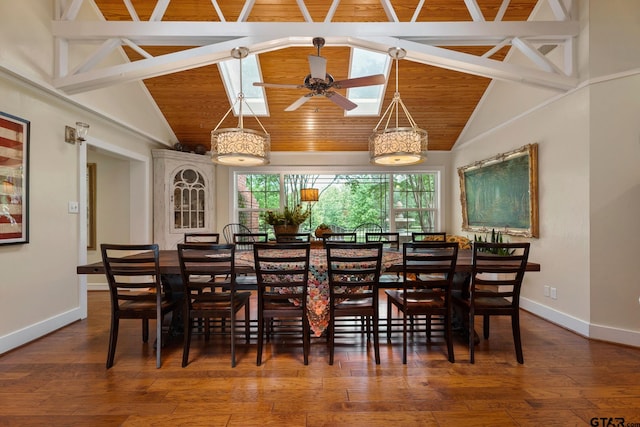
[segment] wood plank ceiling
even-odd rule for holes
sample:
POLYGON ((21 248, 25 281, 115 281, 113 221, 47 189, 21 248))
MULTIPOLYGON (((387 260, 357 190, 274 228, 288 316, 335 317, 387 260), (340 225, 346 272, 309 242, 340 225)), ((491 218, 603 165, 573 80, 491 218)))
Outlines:
MULTIPOLYGON (((403 59, 399 64, 400 95, 419 126, 429 132, 429 150, 451 150, 490 82, 489 78, 403 59)), ((323 97, 315 97, 296 111, 284 112, 287 106, 304 94, 304 90, 267 88, 266 93, 270 116, 259 119, 271 136, 272 151, 368 151, 368 138, 380 117, 345 117, 341 109, 323 97)), ((193 148, 199 145, 209 149, 211 132, 229 108, 229 102, 216 63, 144 79, 145 84, 181 144, 193 148)), ((484 20, 491 21, 504 12, 501 21, 526 21, 538 0, 474 0, 470 2, 463 0, 395 0, 383 2, 376 0, 345 0, 332 2, 325 0, 305 0, 304 5, 314 23, 322 23, 334 5, 332 23, 350 22, 379 23, 390 21, 385 5, 391 5, 399 22, 471 22, 469 3, 478 7, 484 20), (505 11, 500 10, 504 3, 509 4, 505 11)), ((217 5, 226 22, 298 22, 306 22, 297 0, 256 0, 246 16, 245 2, 239 1, 181 0, 168 2, 161 21, 207 21, 220 22, 221 18, 216 11, 217 5)), ((301 84, 309 69, 307 56, 317 53, 309 38, 294 46, 262 51, 258 56, 264 81, 301 84)), ((94 0, 107 21, 133 21, 125 3, 134 7, 140 21, 149 21, 158 2, 154 0, 123 1, 119 0, 94 0)), ((315 34, 327 38, 327 43, 320 53, 327 59, 327 70, 337 79, 348 78, 350 47, 346 45, 332 45, 328 34, 315 34)), ((480 57, 492 49, 494 45, 470 45, 466 46, 446 46, 446 48, 480 57)), ((194 46, 161 46, 157 44, 142 47, 152 57, 188 49, 194 46)), ((388 80, 382 110, 392 101, 396 82, 393 71, 388 80)), ((489 55, 491 59, 501 61, 512 47, 508 44, 489 55)), ((141 52, 124 45, 125 52, 132 61, 143 59, 141 52)), ((238 119, 230 116, 221 127, 235 127, 238 119)), ((245 118, 245 127, 258 128, 253 118, 245 118)))

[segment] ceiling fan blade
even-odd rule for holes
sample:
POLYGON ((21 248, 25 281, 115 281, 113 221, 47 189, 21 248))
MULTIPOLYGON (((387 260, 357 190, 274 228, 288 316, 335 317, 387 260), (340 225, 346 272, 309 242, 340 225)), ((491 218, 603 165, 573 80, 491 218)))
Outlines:
POLYGON ((346 110, 349 111, 357 107, 357 105, 345 97, 336 92, 330 91, 326 91, 325 95, 329 100, 333 102, 337 105, 346 110))
POLYGON ((308 57, 310 68, 312 78, 322 80, 324 81, 326 77, 326 58, 320 56, 310 55, 308 57))
POLYGON ((254 82, 253 85, 256 86, 271 88, 297 89, 303 88, 305 87, 304 85, 288 84, 278 84, 270 83, 258 82, 254 82))
POLYGON ((290 105, 284 110, 287 111, 293 111, 297 109, 309 100, 310 100, 313 95, 313 93, 309 93, 309 94, 303 96, 290 105))
POLYGON ((385 83, 385 76, 382 74, 377 74, 375 75, 366 76, 336 81, 334 81, 332 87, 339 88, 348 88, 365 86, 376 85, 380 85, 385 83))

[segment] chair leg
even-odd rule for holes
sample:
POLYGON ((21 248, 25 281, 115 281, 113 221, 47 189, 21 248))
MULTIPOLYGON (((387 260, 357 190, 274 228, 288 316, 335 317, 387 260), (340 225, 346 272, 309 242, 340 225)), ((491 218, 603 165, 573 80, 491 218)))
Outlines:
MULTIPOLYGON (((378 366, 380 363, 380 358, 379 335, 379 317, 376 311, 371 317, 371 321, 373 322, 373 334, 374 348, 375 362, 378 366)), ((369 321, 369 317, 367 317, 367 325, 369 321)), ((377 307, 374 307, 374 310, 377 310, 377 307)))
POLYGON ((405 311, 403 309, 403 350, 402 363, 406 365, 407 363, 407 341, 408 337, 407 330, 408 326, 407 325, 407 315, 405 311))
MULTIPOLYGON (((182 367, 186 367, 188 363, 189 354, 189 350, 192 336, 192 328, 195 326, 194 323, 200 324, 199 322, 204 319, 196 319, 196 322, 192 322, 188 313, 185 313, 184 328, 184 339, 183 348, 182 367)), ((210 319, 206 319, 207 322, 210 319)))
POLYGON ((304 365, 308 365, 308 362, 310 350, 310 325, 306 316, 304 313, 302 317, 303 331, 303 347, 304 361, 304 365))
POLYGON ((162 328, 164 319, 163 315, 159 308, 156 319, 156 337, 157 342, 156 355, 156 368, 161 368, 161 359, 162 337, 162 328))
POLYGON ((520 331, 519 318, 519 313, 517 312, 512 315, 512 326, 515 348, 516 352, 517 360, 519 364, 524 364, 520 331))
POLYGON ((329 365, 333 365, 334 361, 334 350, 335 330, 334 332, 335 326, 335 318, 332 312, 330 314, 329 324, 327 330, 327 337, 329 348, 329 365))
POLYGON ((245 306, 245 342, 248 344, 250 341, 250 306, 248 300, 245 306))
POLYGON ((488 315, 484 315, 483 324, 483 333, 484 339, 488 339, 489 338, 490 326, 490 316, 488 315))
POLYGON ((230 322, 230 329, 231 351, 231 366, 232 368, 236 366, 235 340, 235 337, 236 315, 232 305, 231 309, 230 322))
POLYGON ((386 326, 387 324, 386 331, 387 341, 389 342, 391 341, 392 323, 392 304, 388 295, 387 296, 387 313, 386 318, 387 316, 386 326))
POLYGON ((455 361, 453 345, 452 338, 452 315, 450 311, 449 313, 444 316, 444 327, 445 337, 447 345, 448 357, 449 362, 454 363, 455 361))
POLYGON ((468 332, 469 340, 469 359, 471 364, 475 364, 474 355, 475 346, 474 337, 475 335, 474 330, 475 332, 474 325, 474 315, 473 311, 469 311, 469 328, 468 332))
POLYGON ((115 353, 118 335, 119 325, 119 320, 116 316, 112 316, 111 329, 109 342, 108 355, 106 365, 107 370, 112 367, 114 362, 115 353))
POLYGON ((261 312, 259 310, 258 316, 258 320, 257 343, 257 360, 256 362, 257 366, 261 366, 263 346, 264 330, 264 324, 265 320, 261 312))
POLYGON ((149 332, 149 323, 148 319, 142 319, 142 339, 144 343, 148 342, 149 332))

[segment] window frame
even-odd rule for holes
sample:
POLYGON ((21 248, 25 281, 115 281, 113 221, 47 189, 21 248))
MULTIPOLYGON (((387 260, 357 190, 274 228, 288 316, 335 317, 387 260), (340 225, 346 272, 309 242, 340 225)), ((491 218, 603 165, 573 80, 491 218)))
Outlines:
MULTIPOLYGON (((435 177, 436 197, 435 202, 437 206, 435 216, 435 225, 436 231, 446 231, 445 179, 444 181, 445 168, 441 166, 421 165, 422 169, 413 168, 383 169, 374 166, 366 167, 361 166, 357 168, 344 166, 276 166, 245 168, 229 168, 230 192, 231 190, 228 217, 231 223, 238 221, 238 199, 237 174, 267 174, 280 175, 280 187, 281 195, 284 191, 284 174, 317 175, 338 174, 342 175, 349 174, 355 175, 360 174, 396 174, 400 175, 433 173, 435 177)), ((390 200, 389 213, 395 218, 396 212, 393 194, 393 180, 389 181, 390 200)), ((285 199, 281 196, 280 203, 280 208, 284 207, 285 199)), ((389 228, 395 229, 395 225, 389 228)))

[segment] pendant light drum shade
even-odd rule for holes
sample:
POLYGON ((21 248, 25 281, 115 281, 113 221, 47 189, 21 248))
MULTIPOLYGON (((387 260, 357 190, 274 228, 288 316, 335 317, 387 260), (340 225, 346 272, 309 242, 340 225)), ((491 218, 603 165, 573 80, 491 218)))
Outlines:
POLYGON ((375 164, 389 166, 411 165, 423 162, 426 158, 428 143, 428 135, 426 131, 418 127, 401 99, 399 91, 398 66, 398 60, 406 56, 406 51, 401 48, 394 47, 389 49, 389 55, 395 60, 396 90, 392 101, 385 111, 369 138, 370 161, 375 164), (400 126, 400 109, 404 113, 405 119, 403 120, 408 126, 400 126), (384 122, 384 129, 380 128, 384 122))
POLYGON ((268 164, 270 160, 270 137, 268 134, 250 129, 240 128, 223 128, 211 132, 211 155, 215 162, 228 165, 252 166, 268 164))
POLYGON ((399 128, 389 128, 382 130, 376 131, 369 137, 369 145, 370 157, 373 163, 381 165, 409 165, 423 162, 427 151, 428 143, 428 136, 426 131, 416 127, 401 127, 399 128))
POLYGON ((242 59, 248 55, 249 51, 246 47, 232 48, 231 56, 240 60, 240 92, 236 100, 211 133, 211 151, 212 161, 220 164, 236 166, 255 166, 268 164, 270 160, 270 137, 246 101, 242 89, 242 59), (263 131, 258 131, 244 128, 243 104, 250 110, 263 131), (239 102, 238 127, 218 129, 222 123, 239 102))

